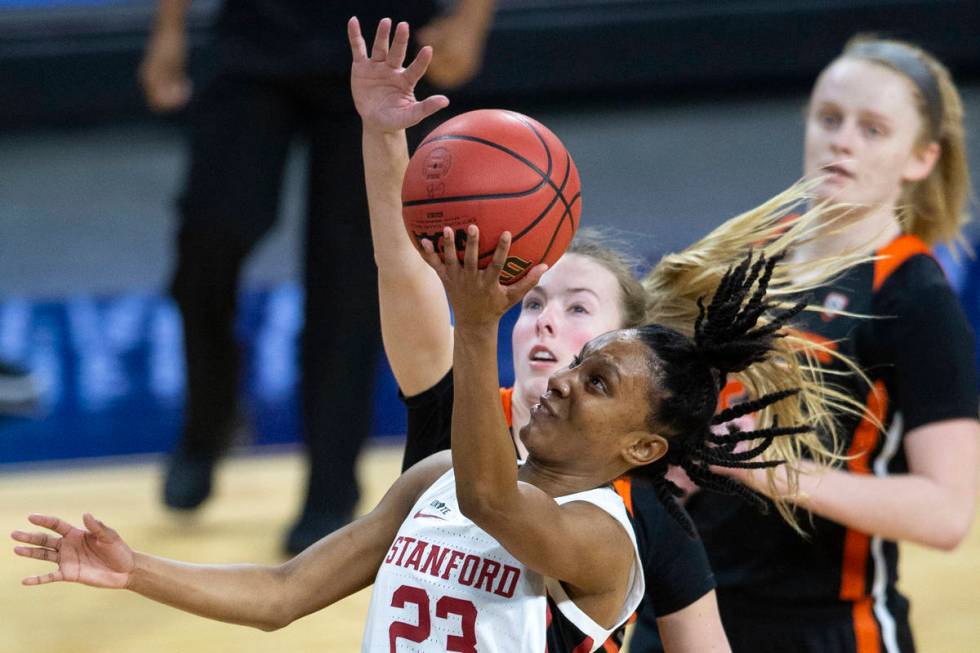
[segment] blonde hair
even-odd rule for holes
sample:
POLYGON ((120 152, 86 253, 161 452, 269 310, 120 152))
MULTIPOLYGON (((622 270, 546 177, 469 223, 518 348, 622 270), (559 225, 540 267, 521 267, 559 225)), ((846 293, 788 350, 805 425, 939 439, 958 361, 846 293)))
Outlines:
POLYGON ((905 41, 877 38, 870 35, 859 35, 849 41, 838 59, 847 58, 869 61, 900 73, 912 82, 916 90, 917 106, 923 127, 917 145, 923 147, 934 141, 940 148, 939 158, 929 176, 923 180, 906 184, 899 200, 898 216, 905 232, 917 236, 930 246, 940 242, 954 242, 962 239, 961 230, 969 220, 966 201, 972 196, 965 142, 964 113, 962 100, 947 68, 932 55, 919 47, 905 41))
MULTIPOLYGON (((812 181, 797 184, 758 207, 729 220, 683 251, 665 256, 642 280, 649 302, 646 321, 668 326, 690 337, 699 313, 698 299, 710 300, 724 274, 753 248, 771 259, 813 238, 842 217, 840 208, 818 203, 802 213, 795 213, 809 202, 809 193, 817 183, 812 181)), ((769 482, 776 507, 788 523, 799 530, 792 500, 798 490, 799 461, 806 457, 824 465, 839 462, 837 416, 843 413, 862 415, 865 407, 831 384, 833 372, 823 369, 816 361, 817 355, 830 355, 842 361, 854 373, 864 376, 853 362, 824 345, 817 344, 789 331, 776 342, 774 354, 735 376, 754 398, 788 388, 800 388, 800 393, 760 411, 755 417, 760 428, 806 422, 815 426, 815 433, 789 438, 778 438, 762 457, 784 460, 789 494, 777 489, 774 470, 769 470, 769 482)), ((798 263, 786 259, 775 266, 767 295, 788 305, 868 257, 856 253, 849 253, 798 263)), ((824 311, 823 307, 807 306, 805 310, 824 311)))

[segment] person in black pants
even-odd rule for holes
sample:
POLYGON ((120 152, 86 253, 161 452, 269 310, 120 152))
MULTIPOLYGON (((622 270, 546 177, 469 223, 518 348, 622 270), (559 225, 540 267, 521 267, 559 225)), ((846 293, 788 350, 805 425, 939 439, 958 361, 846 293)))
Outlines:
MULTIPOLYGON (((370 239, 362 166, 360 122, 351 101, 349 87, 350 54, 343 26, 353 13, 375 22, 386 15, 424 26, 419 39, 436 44, 445 56, 435 61, 429 79, 446 87, 461 84, 475 73, 493 9, 491 0, 462 0, 441 17, 437 0, 347 0, 325 3, 312 0, 226 0, 216 23, 217 71, 190 103, 190 166, 178 205, 177 265, 170 288, 183 316, 187 375, 187 402, 182 436, 166 470, 163 502, 175 509, 194 510, 209 497, 214 463, 228 446, 238 419, 239 354, 233 327, 239 279, 244 261, 276 221, 284 168, 291 142, 300 135, 310 142, 303 279, 306 291, 302 355, 302 416, 311 465, 303 512, 286 539, 286 550, 294 554, 349 521, 359 495, 353 465, 370 427, 372 386, 380 340, 374 262, 349 252, 370 239)), ((181 108, 193 95, 185 70, 187 0, 160 0, 156 22, 139 75, 150 107, 161 111, 181 108)))

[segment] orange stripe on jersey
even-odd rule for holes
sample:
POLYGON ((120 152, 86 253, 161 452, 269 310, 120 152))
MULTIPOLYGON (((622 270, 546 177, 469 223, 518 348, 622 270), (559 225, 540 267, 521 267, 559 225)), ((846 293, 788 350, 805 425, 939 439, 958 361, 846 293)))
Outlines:
MULTIPOLYGON (((871 538, 866 534, 852 529, 846 529, 843 549, 842 572, 839 598, 853 602, 852 613, 855 636, 858 644, 857 653, 877 653, 879 649, 879 629, 871 609, 871 599, 867 596, 866 577, 871 538)), ((887 391, 882 381, 877 381, 867 395, 865 415, 856 429, 847 454, 852 457, 847 461, 847 469, 854 474, 871 474, 870 457, 880 438, 880 430, 875 421, 883 422, 887 412, 888 402, 887 391)))
MULTIPOLYGON (((797 336, 834 352, 838 351, 838 343, 813 332, 800 329, 789 329, 790 332, 797 336)), ((816 349, 811 351, 818 362, 824 365, 830 365, 833 361, 833 356, 827 351, 816 349)))
POLYGON ((499 389, 502 406, 507 426, 512 428, 512 403, 513 387, 508 388, 501 388, 499 389))
POLYGON ((620 651, 620 647, 611 639, 609 639, 603 644, 602 651, 609 653, 617 653, 620 651))
POLYGON ((632 517, 633 513, 633 509, 631 489, 631 478, 627 476, 623 476, 614 480, 613 485, 614 489, 622 499, 628 512, 632 517))
POLYGON ((924 241, 914 235, 904 235, 897 238, 875 253, 880 257, 874 264, 873 290, 877 291, 889 276, 908 259, 917 254, 926 254, 931 255, 931 251, 924 241))
POLYGON ((717 406, 717 410, 721 411, 731 407, 737 403, 744 401, 748 398, 746 389, 740 381, 733 379, 728 381, 724 387, 720 392, 717 406))
POLYGON ((881 653, 881 643, 878 626, 873 614, 871 597, 866 597, 853 603, 852 615, 856 645, 856 653, 881 653))

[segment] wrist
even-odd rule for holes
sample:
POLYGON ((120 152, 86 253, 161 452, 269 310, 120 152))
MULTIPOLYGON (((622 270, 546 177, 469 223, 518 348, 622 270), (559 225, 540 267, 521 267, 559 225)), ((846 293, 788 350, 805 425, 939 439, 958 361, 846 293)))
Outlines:
POLYGON ((400 151, 405 148, 406 137, 406 133, 405 129, 386 129, 373 123, 369 122, 362 118, 362 123, 363 137, 377 142, 386 148, 391 148, 400 147, 400 151))
POLYGON ((133 551, 133 566, 128 575, 124 588, 137 593, 141 593, 140 588, 144 583, 147 575, 150 561, 149 557, 144 554, 133 551))

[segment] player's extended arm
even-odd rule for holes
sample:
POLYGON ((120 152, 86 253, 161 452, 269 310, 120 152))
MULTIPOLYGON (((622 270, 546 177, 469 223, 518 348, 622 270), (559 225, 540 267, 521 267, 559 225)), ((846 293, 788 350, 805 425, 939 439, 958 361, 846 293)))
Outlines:
POLYGON ((24 545, 14 547, 17 555, 54 562, 59 569, 46 574, 24 578, 24 585, 39 585, 54 582, 75 582, 101 588, 128 589, 156 601, 212 619, 270 630, 277 629, 370 585, 401 523, 420 494, 451 465, 448 454, 440 454, 426 459, 401 476, 371 513, 320 541, 295 558, 279 566, 239 565, 198 565, 169 560, 133 551, 115 531, 86 513, 83 530, 53 516, 31 515, 28 520, 55 533, 14 531, 11 537, 24 545))
MULTIPOLYGON (((628 535, 612 517, 594 505, 575 501, 560 507, 551 496, 529 484, 519 482, 513 450, 513 441, 505 422, 499 397, 497 338, 500 317, 536 283, 547 266, 537 265, 527 276, 510 286, 502 286, 498 280, 510 246, 510 233, 505 231, 486 270, 478 270, 479 232, 475 225, 468 227, 463 265, 458 262, 452 228, 444 231, 444 255, 440 258, 427 240, 424 244, 426 260, 436 271, 446 289, 455 315, 453 370, 455 387, 452 422, 452 455, 460 510, 499 542, 519 560, 541 574, 565 581, 573 598, 579 594, 615 596, 618 587, 626 581, 634 557, 628 535)), ((614 613, 589 615, 598 620, 615 617, 614 613)), ((610 608, 611 603, 604 603, 600 611, 610 608)))
POLYGON ((389 49, 391 21, 386 18, 379 23, 370 57, 356 18, 351 18, 348 28, 353 60, 351 82, 354 102, 363 122, 362 147, 375 260, 378 267, 382 335, 386 354, 400 388, 407 397, 418 394, 435 385, 448 371, 452 361, 452 334, 449 310, 441 282, 419 255, 405 229, 402 218, 401 187, 408 161, 405 129, 449 104, 445 96, 432 96, 420 102, 414 97, 414 88, 432 58, 432 48, 423 48, 408 68, 402 68, 410 38, 408 24, 399 23, 389 49))
MULTIPOLYGON (((799 505, 817 514, 859 531, 895 540, 906 540, 947 551, 955 548, 968 534, 974 514, 977 483, 977 469, 980 464, 980 422, 973 419, 951 419, 924 425, 910 431, 903 439, 910 472, 883 477, 822 468, 811 463, 804 463, 800 481, 799 505)), ((741 469, 736 475, 758 492, 766 493, 764 475, 741 469)))
POLYGON ((665 653, 730 653, 731 649, 721 622, 715 591, 712 590, 689 605, 668 615, 658 618, 657 623, 665 653))

